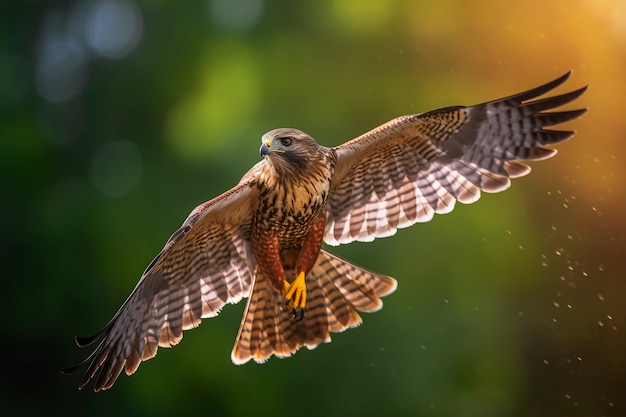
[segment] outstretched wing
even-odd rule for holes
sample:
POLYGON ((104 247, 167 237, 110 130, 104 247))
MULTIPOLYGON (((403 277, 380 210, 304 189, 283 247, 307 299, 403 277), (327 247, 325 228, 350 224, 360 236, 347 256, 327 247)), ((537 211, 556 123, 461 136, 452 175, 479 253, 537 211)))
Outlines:
POLYGON ((170 347, 182 340, 182 331, 199 325, 201 318, 216 316, 226 303, 236 303, 249 294, 253 256, 249 246, 251 215, 256 197, 254 167, 236 187, 216 198, 199 206, 193 210, 181 227, 170 238, 163 249, 149 265, 131 294, 109 323, 97 334, 88 338, 77 338, 76 342, 81 348, 100 340, 95 351, 81 364, 65 372, 72 372, 86 362, 90 363, 79 387, 83 387, 102 369, 95 381, 94 390, 106 389, 112 386, 123 369, 129 375, 135 372, 140 363, 155 356, 159 347, 170 347))
POLYGON ((531 168, 517 160, 540 160, 554 156, 556 150, 543 147, 569 139, 576 132, 551 130, 547 127, 573 120, 585 113, 587 109, 551 112, 545 112, 573 101, 583 94, 586 87, 562 95, 538 100, 533 99, 559 86, 569 78, 570 72, 544 85, 506 98, 468 107, 461 106, 445 108, 421 114, 399 117, 353 140, 336 147, 337 161, 328 203, 325 242, 334 245, 356 241, 370 241, 375 238, 393 235, 397 229, 407 227, 417 222, 428 222, 435 213, 447 213, 453 209, 455 202, 472 203, 480 197, 480 191, 499 192, 509 187, 510 179, 528 174, 531 168))

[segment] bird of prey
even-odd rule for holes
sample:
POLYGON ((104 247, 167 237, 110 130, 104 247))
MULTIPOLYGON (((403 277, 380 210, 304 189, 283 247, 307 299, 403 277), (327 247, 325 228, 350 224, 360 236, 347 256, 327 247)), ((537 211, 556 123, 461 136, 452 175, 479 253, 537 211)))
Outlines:
POLYGON ((567 81, 571 72, 529 91, 477 105, 448 107, 420 114, 398 117, 350 141, 333 148, 321 146, 310 135, 293 128, 274 129, 262 136, 261 161, 251 168, 234 188, 194 209, 145 270, 135 288, 108 324, 95 336, 75 339, 80 348, 99 341, 95 351, 81 364, 64 372, 71 372, 87 362, 89 366, 79 385, 80 389, 95 377, 94 391, 111 388, 123 369, 129 375, 136 371, 140 363, 155 356, 159 347, 171 347, 180 341, 185 330, 199 326, 202 318, 216 317, 224 305, 249 298, 231 356, 236 365, 252 360, 262 363, 272 355, 287 357, 303 346, 311 349, 331 339, 330 335, 361 324, 360 311, 376 311, 382 307, 381 298, 396 290, 395 279, 363 268, 328 252, 321 244, 336 245, 390 236, 399 229, 430 220, 435 213, 450 213, 456 202, 471 203, 478 199, 481 191, 498 192, 510 187, 510 179, 526 175, 531 169, 519 160, 541 160, 553 156, 557 150, 544 147, 569 139, 575 132, 547 128, 580 117, 587 109, 551 111, 580 97, 587 87, 541 100, 537 98, 567 81))

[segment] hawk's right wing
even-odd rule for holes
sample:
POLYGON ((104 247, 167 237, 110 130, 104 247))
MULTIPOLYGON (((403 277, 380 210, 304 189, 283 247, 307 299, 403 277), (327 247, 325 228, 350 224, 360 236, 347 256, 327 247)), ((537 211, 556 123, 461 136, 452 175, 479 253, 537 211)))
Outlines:
POLYGON ((236 187, 194 209, 182 225, 170 238, 163 249, 149 265, 131 294, 109 323, 95 336, 75 339, 80 348, 101 340, 95 351, 81 364, 64 372, 71 372, 89 361, 89 366, 79 386, 83 387, 102 369, 95 381, 94 390, 107 389, 112 386, 123 369, 129 375, 135 372, 140 363, 155 356, 159 347, 169 347, 178 343, 182 338, 182 331, 199 325, 201 319, 217 315, 226 303, 236 303, 249 295, 254 257, 249 244, 250 227, 257 194, 255 184, 260 162, 248 172, 236 187))

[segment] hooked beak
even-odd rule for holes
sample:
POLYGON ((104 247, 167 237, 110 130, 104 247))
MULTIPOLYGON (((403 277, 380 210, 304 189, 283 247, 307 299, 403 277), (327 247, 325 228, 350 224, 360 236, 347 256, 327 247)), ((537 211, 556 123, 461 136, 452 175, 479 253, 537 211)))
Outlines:
POLYGON ((264 142, 260 148, 260 156, 263 157, 271 152, 270 145, 272 144, 268 141, 269 142, 264 142))

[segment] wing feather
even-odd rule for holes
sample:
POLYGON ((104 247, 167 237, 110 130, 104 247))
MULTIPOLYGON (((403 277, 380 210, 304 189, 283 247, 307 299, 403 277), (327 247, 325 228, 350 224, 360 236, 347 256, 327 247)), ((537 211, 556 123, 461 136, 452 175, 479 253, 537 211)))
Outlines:
POLYGON ((554 155, 557 151, 543 146, 558 143, 571 137, 575 132, 548 129, 548 127, 575 119, 585 113, 587 109, 545 112, 574 101, 583 94, 587 87, 557 96, 534 100, 565 82, 570 77, 570 72, 546 84, 519 94, 469 107, 459 106, 445 108, 421 114, 398 117, 353 140, 336 147, 337 159, 334 178, 328 201, 325 242, 332 245, 361 241, 392 235, 400 228, 431 220, 434 215, 452 211, 456 202, 471 203, 479 199, 480 191, 493 192, 502 191, 510 186, 510 179, 529 174, 530 168, 518 160, 542 160, 554 155))
MULTIPOLYGON (((256 199, 255 172, 259 166, 255 166, 236 187, 216 198, 197 207, 166 243, 163 249, 147 267, 134 290, 109 323, 97 334, 91 337, 75 339, 82 348, 100 339, 98 347, 83 363, 90 363, 80 385, 81 389, 101 370, 95 381, 94 390, 99 391, 111 387, 123 369, 129 375, 135 372, 140 363, 155 356, 159 347, 171 347, 182 339, 183 331, 198 326, 202 318, 215 317, 226 303, 236 303, 249 294, 254 261, 249 242, 251 215, 256 199)), ((67 371, 74 372, 80 365, 67 371)))

